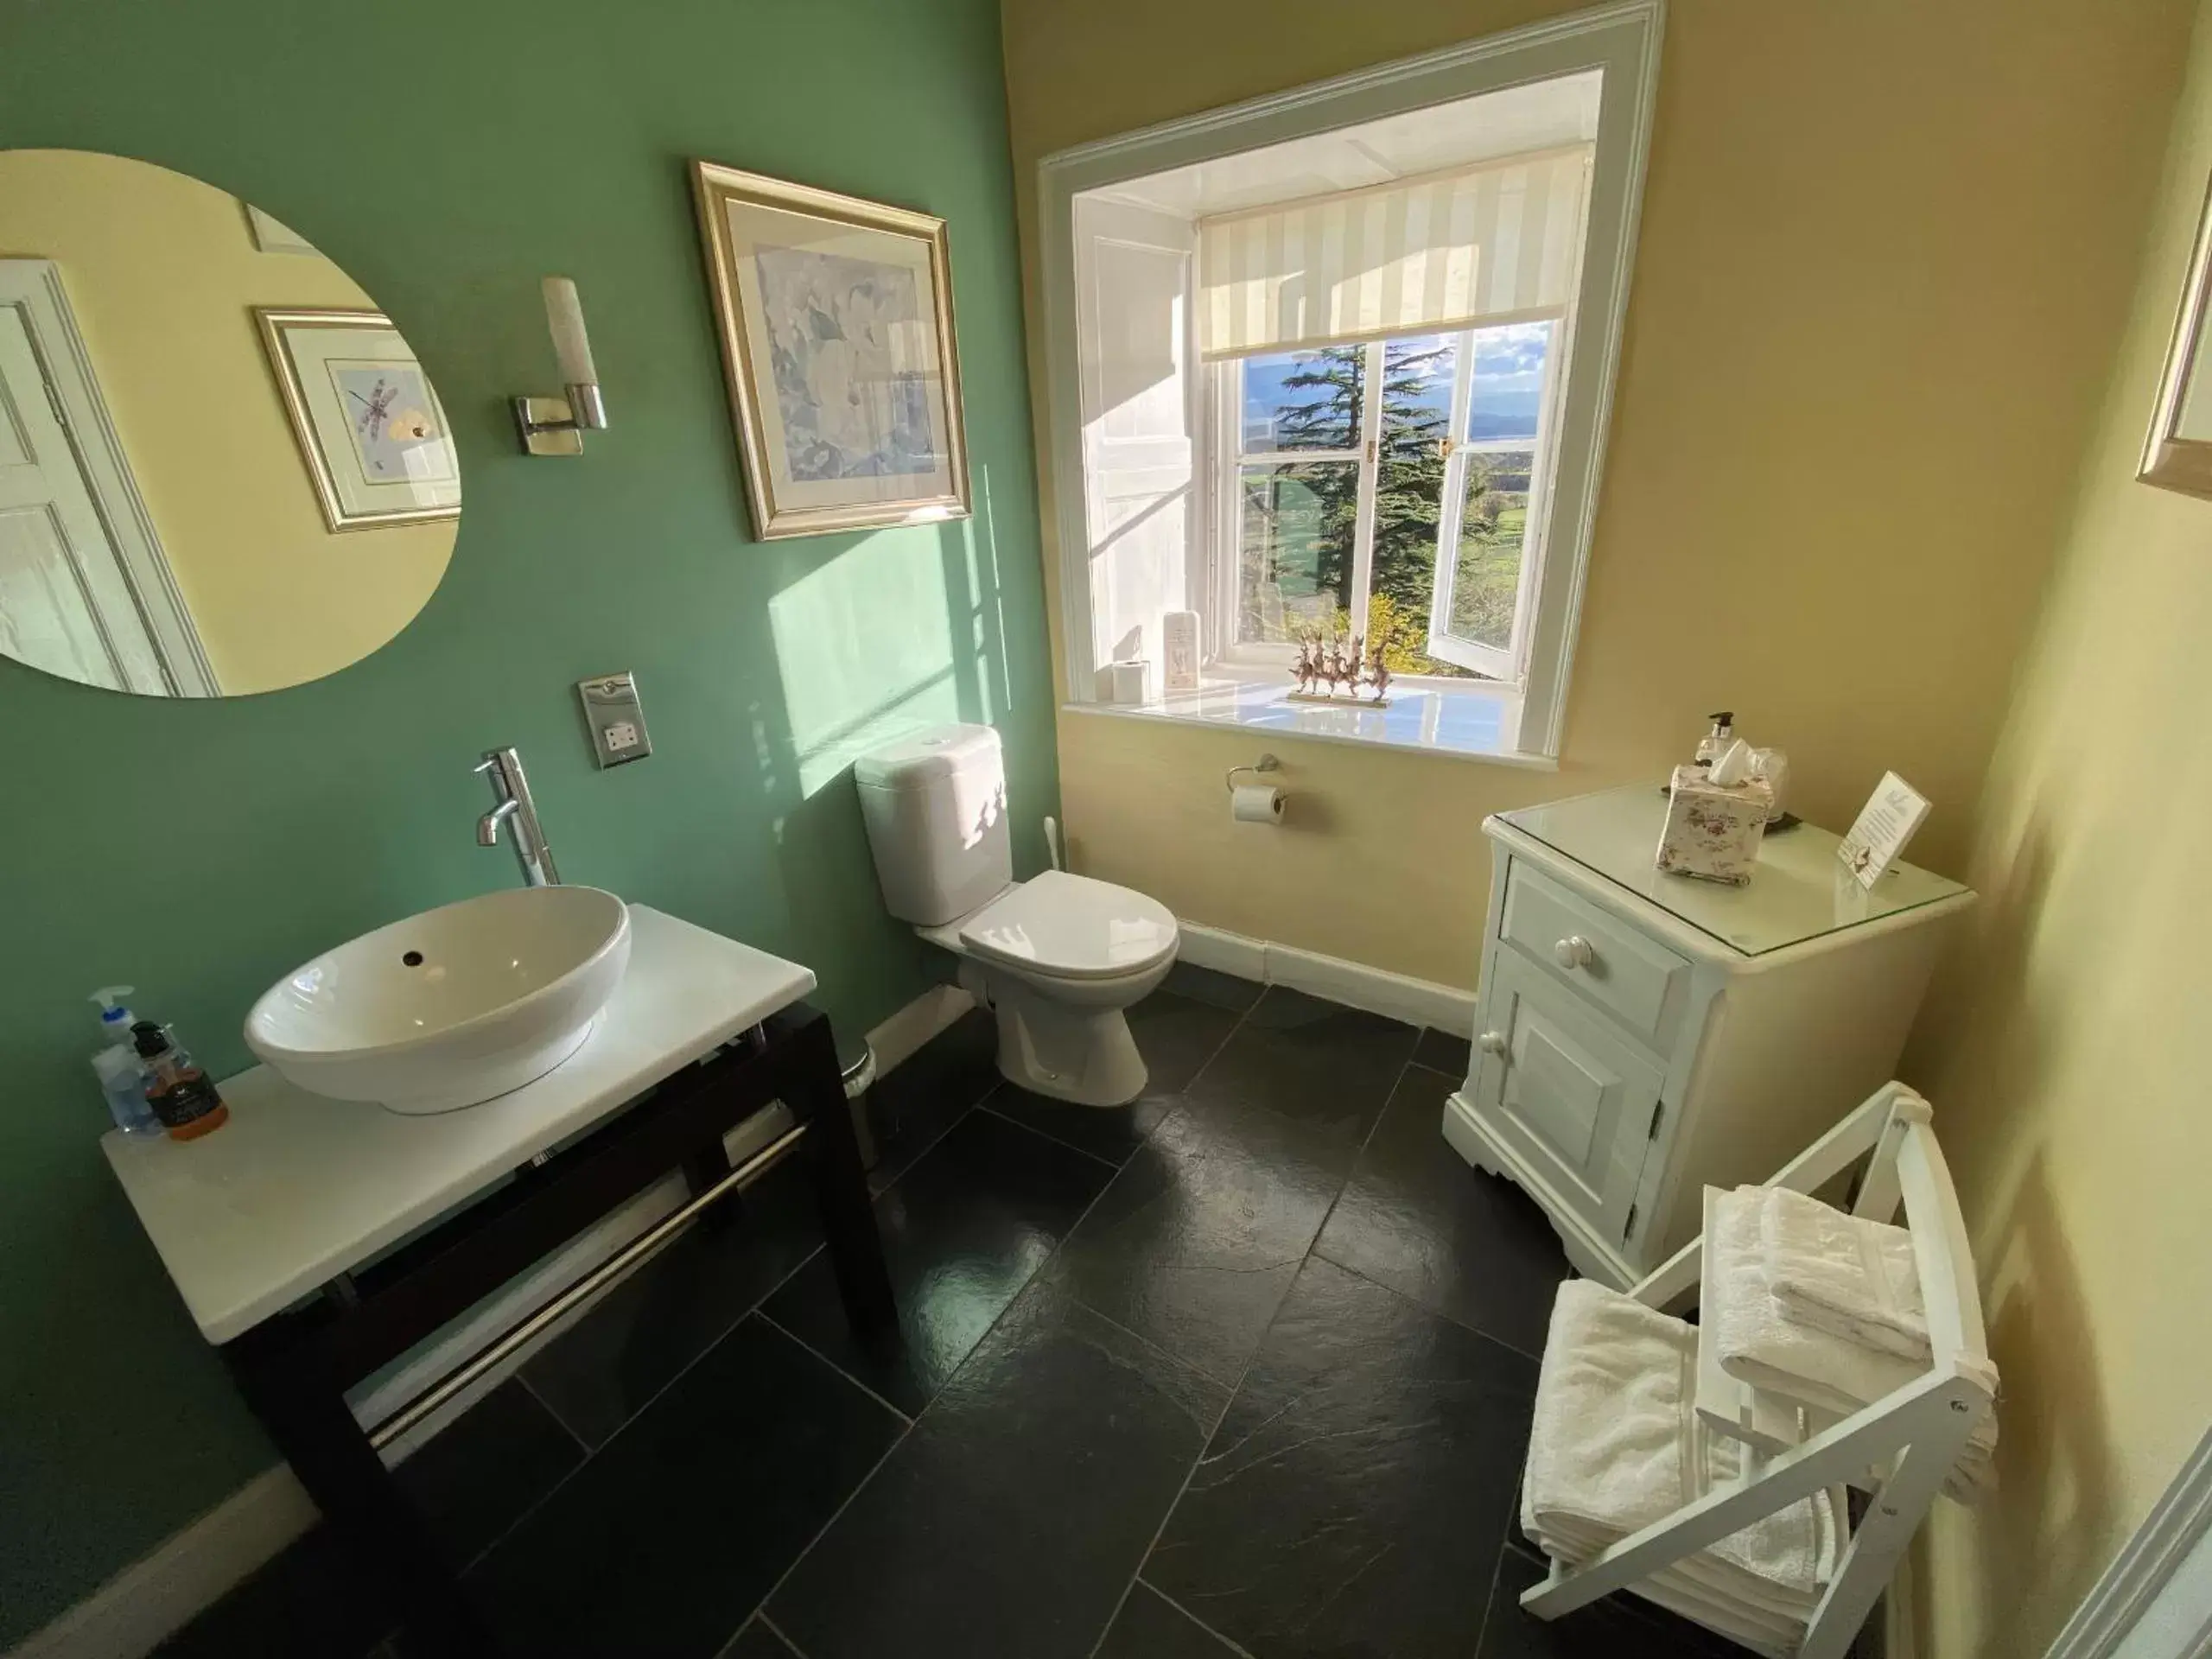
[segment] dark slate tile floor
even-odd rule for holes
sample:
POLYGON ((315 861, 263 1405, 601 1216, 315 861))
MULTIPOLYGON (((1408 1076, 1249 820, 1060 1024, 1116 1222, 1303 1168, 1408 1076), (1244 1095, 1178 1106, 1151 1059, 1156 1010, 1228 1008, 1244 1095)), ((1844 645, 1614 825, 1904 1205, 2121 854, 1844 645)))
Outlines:
MULTIPOLYGON (((686 1234, 404 1466, 399 1478, 514 1655, 690 1659, 1580 1659, 1601 1655, 1704 1659, 1722 1649, 1689 1626, 1621 1598, 1546 1627, 1522 1615, 1515 1598, 1541 1571, 1511 1525, 1545 1317, 1566 1265, 1547 1224, 1517 1191, 1465 1167, 1441 1141, 1438 1116, 1466 1060, 1465 1041, 1203 970, 1181 968, 1131 1018, 1153 1076, 1132 1107, 1090 1112, 1025 1094, 996 1078, 989 1018, 970 1014, 877 1087, 876 1209, 903 1313, 899 1341, 863 1349, 843 1325, 796 1163, 772 1173, 728 1220, 686 1234)), ((406 1649, 319 1532, 180 1634, 164 1652, 346 1659, 406 1649)))
POLYGON ((1440 1125, 1446 1102, 1465 1074, 1450 1074, 1408 1065, 1315 1244, 1315 1254, 1535 1357, 1540 1357, 1560 1268, 1560 1243, 1542 1213, 1510 1183, 1478 1175, 1440 1146, 1440 1125))
POLYGON ((810 1189, 789 1162, 735 1198, 719 1205, 594 1306, 588 1316, 526 1363, 522 1376, 530 1390, 579 1440, 594 1448, 602 1446, 817 1250, 822 1240, 810 1189))
POLYGON ((1114 1172, 1101 1161, 986 1111, 971 1111, 876 1200, 877 1215, 900 1317, 900 1341, 863 1345, 847 1325, 826 1252, 810 1260, 763 1306, 766 1317, 910 1418, 919 1416, 1109 1181, 1114 1172))

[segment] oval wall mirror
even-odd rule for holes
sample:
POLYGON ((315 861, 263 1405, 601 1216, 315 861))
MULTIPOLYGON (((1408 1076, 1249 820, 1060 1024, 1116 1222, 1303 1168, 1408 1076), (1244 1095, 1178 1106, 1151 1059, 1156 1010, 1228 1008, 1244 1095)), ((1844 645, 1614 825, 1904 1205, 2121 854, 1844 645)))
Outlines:
POLYGON ((0 653, 66 679, 145 696, 210 696, 264 692, 317 679, 355 662, 393 639, 428 601, 449 562, 462 498, 457 456, 436 393, 404 340, 346 274, 279 221, 208 184, 143 162, 74 150, 0 150, 0 653))

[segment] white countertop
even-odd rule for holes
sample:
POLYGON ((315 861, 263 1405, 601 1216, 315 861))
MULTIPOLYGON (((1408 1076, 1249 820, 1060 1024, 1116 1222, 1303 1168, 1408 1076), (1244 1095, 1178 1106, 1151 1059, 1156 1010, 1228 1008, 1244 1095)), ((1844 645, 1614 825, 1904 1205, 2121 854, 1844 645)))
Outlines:
POLYGON ((307 1094, 264 1065, 220 1083, 232 1115, 223 1128, 189 1142, 105 1135, 101 1146, 200 1331, 210 1343, 226 1343, 497 1181, 816 988, 812 971, 645 907, 632 906, 632 951, 626 976, 583 1047, 563 1066, 506 1096, 440 1116, 410 1116, 307 1094))

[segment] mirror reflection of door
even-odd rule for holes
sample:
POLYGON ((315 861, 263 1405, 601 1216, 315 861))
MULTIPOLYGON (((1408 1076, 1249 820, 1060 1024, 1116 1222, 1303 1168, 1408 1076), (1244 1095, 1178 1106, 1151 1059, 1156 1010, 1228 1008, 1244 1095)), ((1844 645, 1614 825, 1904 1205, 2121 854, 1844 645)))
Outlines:
POLYGON ((2192 358, 2171 436, 2191 443, 2212 442, 2212 374, 2206 373, 2201 336, 2192 345, 2192 358))
MULTIPOLYGON (((64 399, 35 347, 30 303, 0 292, 0 651, 26 664, 80 683, 151 695, 211 695, 213 689, 182 610, 163 592, 186 651, 169 662, 145 618, 122 550, 63 420, 64 399)), ((41 333, 54 333, 55 318, 49 313, 41 333)), ((8 261, 6 266, 18 270, 38 262, 8 261)), ((105 413, 86 410, 78 425, 105 413)))
POLYGON ((84 151, 0 149, 0 656, 86 685, 140 695, 200 697, 270 692, 333 674, 382 647, 410 624, 438 586, 450 558, 462 495, 458 451, 436 389, 401 332, 365 289, 299 233, 215 187, 144 162, 84 151))

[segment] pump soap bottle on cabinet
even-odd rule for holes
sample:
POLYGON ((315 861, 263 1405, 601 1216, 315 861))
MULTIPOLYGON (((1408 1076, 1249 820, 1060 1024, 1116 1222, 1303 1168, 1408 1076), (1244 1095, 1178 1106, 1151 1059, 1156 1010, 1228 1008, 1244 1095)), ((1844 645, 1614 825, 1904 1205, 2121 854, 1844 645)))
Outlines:
POLYGON ((1712 729, 1698 742, 1693 763, 1699 767, 1708 767, 1729 749, 1734 740, 1732 711, 1717 711, 1711 715, 1712 729))
POLYGON ((136 1051, 147 1073, 147 1100, 173 1140, 189 1141, 220 1127, 227 1120, 228 1109, 214 1084, 176 1040, 169 1029, 152 1021, 140 1020, 131 1027, 136 1051))

